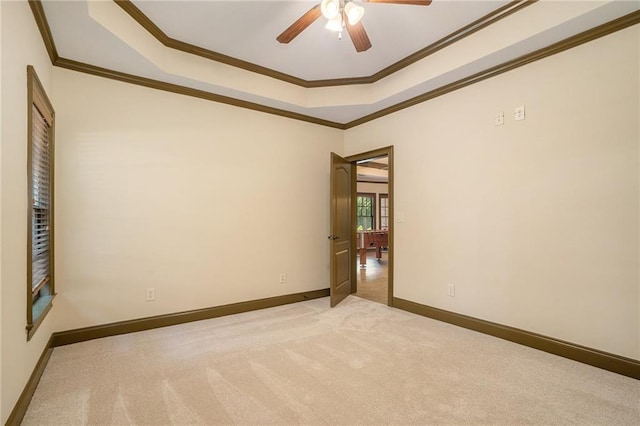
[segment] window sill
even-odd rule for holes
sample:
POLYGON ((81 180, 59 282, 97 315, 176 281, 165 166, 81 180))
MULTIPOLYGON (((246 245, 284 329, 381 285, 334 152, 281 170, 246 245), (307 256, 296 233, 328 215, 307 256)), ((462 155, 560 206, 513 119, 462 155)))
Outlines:
POLYGON ((52 302, 55 297, 55 293, 54 295, 40 297, 32 306, 32 318, 34 318, 33 323, 27 325, 27 341, 30 341, 33 336, 40 325, 52 307, 52 302))

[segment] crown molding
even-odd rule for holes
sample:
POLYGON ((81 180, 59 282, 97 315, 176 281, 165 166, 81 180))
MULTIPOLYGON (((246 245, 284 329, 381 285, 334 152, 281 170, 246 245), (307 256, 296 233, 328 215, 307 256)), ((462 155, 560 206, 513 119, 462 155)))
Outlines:
POLYGON ((149 18, 129 0, 112 0, 132 18, 162 44, 167 47, 190 54, 252 72, 297 85, 305 87, 305 80, 265 67, 229 56, 172 38, 167 35, 149 18))
POLYGON ((316 88, 349 85, 372 84, 458 41, 520 10, 537 2, 539 0, 515 0, 487 14, 475 21, 401 60, 369 76, 346 78, 315 80, 307 80, 213 51, 169 37, 130 0, 112 0, 119 6, 133 19, 162 44, 167 47, 239 68, 245 70, 307 88, 316 88))
POLYGON ((47 18, 44 11, 41 0, 28 0, 28 3, 33 13, 34 17, 52 64, 54 64, 59 57, 47 18))
MULTIPOLYGON (((438 88, 347 123, 340 123, 262 105, 255 103, 200 90, 120 72, 60 57, 57 52, 53 38, 40 0, 28 0, 34 17, 53 65, 76 71, 156 89, 226 104, 333 128, 344 130, 349 129, 465 87, 544 58, 640 23, 640 11, 636 11, 541 49, 438 88)), ((535 1, 525 2, 529 5, 535 1)))
POLYGON ((310 116, 239 99, 179 85, 121 72, 84 63, 65 58, 58 58, 53 65, 63 68, 119 81, 168 92, 179 94, 252 110, 319 125, 339 129, 345 129, 343 124, 310 116))
POLYGON ((343 124, 281 109, 270 107, 256 103, 242 100, 205 91, 125 73, 65 58, 59 56, 53 38, 42 4, 41 0, 29 0, 30 6, 52 64, 62 68, 150 88, 198 98, 252 110, 332 128, 345 130, 343 124))
POLYGON ((515 0, 495 10, 475 21, 444 37, 430 45, 395 63, 374 74, 369 78, 374 82, 380 80, 429 56, 446 47, 455 43, 496 22, 539 1, 537 0, 515 0))
POLYGON ((564 51, 588 42, 640 23, 640 11, 636 11, 553 44, 538 50, 498 65, 417 96, 345 124, 344 128, 349 129, 385 116, 465 87, 512 70, 522 66, 564 51))

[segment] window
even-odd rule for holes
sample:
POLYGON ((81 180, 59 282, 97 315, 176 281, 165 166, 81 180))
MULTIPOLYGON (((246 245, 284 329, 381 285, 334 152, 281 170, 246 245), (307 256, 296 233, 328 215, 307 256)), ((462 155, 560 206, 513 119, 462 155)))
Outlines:
POLYGON ((388 194, 379 194, 379 211, 380 229, 388 230, 389 226, 389 213, 388 194))
POLYGON ((27 150, 28 188, 28 210, 27 295, 27 340, 31 338, 49 310, 54 296, 53 227, 53 176, 54 154, 54 111, 38 78, 33 67, 29 65, 27 69, 28 79, 28 146, 27 150))
POLYGON ((371 230, 375 229, 375 194, 361 193, 357 194, 356 214, 357 222, 356 220, 357 230, 371 230))

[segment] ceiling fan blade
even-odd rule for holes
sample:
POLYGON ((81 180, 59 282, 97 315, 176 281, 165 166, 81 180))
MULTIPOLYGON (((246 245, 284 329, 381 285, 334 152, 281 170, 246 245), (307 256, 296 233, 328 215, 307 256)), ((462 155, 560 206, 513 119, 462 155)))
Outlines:
POLYGON ((366 32, 362 22, 358 22, 357 24, 353 25, 349 24, 347 20, 346 27, 348 32, 357 52, 362 52, 367 50, 372 47, 371 43, 366 32))
POLYGON ((290 42, 310 25, 321 16, 322 13, 319 3, 303 15, 275 39, 280 42, 285 44, 290 42))
POLYGON ((366 1, 374 3, 384 3, 397 4, 414 5, 418 5, 427 6, 431 4, 433 0, 366 0, 366 1))

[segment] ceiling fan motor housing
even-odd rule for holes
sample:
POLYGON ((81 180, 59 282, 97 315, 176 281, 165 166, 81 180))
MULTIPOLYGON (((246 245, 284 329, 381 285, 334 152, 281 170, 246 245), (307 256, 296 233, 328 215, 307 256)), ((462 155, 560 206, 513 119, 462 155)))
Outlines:
MULTIPOLYGON (((289 43, 322 15, 330 21, 326 24, 326 28, 339 33, 340 39, 342 30, 345 26, 357 52, 363 52, 372 47, 372 46, 361 20, 364 13, 364 8, 356 4, 351 0, 322 0, 320 4, 317 4, 304 14, 275 39, 281 43, 289 43)), ((366 0, 373 3, 381 3, 396 4, 428 6, 432 0, 366 0)))

